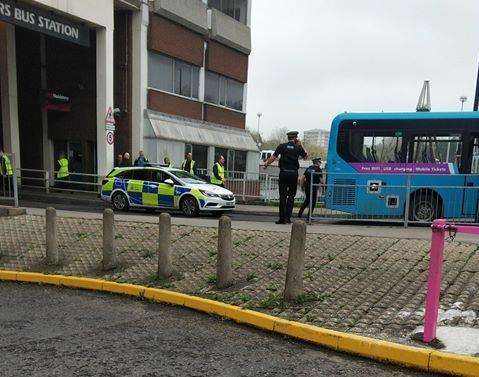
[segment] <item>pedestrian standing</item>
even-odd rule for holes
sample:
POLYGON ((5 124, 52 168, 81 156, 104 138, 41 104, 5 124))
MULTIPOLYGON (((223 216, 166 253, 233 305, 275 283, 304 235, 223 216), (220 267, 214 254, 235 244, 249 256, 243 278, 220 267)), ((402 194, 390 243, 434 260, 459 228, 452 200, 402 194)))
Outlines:
POLYGON ((271 157, 267 159, 264 165, 264 170, 279 157, 279 166, 280 170, 279 179, 279 194, 280 198, 279 209, 279 219, 275 224, 287 224, 291 223, 291 218, 297 189, 299 164, 299 158, 306 158, 307 154, 298 138, 298 131, 291 131, 287 133, 288 142, 279 145, 271 157))
POLYGON ((121 167, 131 167, 131 163, 130 154, 127 152, 125 152, 122 159, 120 166, 121 167))
POLYGON ((115 166, 117 167, 121 167, 122 165, 123 159, 123 155, 121 154, 120 153, 117 157, 117 161, 115 166))
POLYGON ((149 161, 145 156, 143 150, 141 150, 140 149, 138 158, 135 160, 134 165, 134 166, 143 167, 148 166, 150 165, 149 161))
POLYGON ((165 157, 164 159, 164 163, 163 165, 168 168, 173 168, 173 166, 169 158, 170 157, 165 157))
POLYGON ((193 153, 189 152, 185 154, 185 159, 183 162, 181 166, 181 170, 187 171, 189 173, 196 176, 197 174, 196 167, 196 163, 192 158, 192 154, 193 153))
POLYGON ((319 185, 323 183, 321 164, 322 163, 321 158, 316 158, 312 160, 313 164, 306 169, 302 177, 301 181, 301 185, 305 194, 305 199, 298 213, 298 217, 301 218, 305 209, 308 208, 308 217, 310 216, 309 212, 309 208, 311 208, 311 215, 315 208, 317 200, 318 195, 319 185), (311 179, 313 181, 313 185, 311 188, 311 179), (311 201, 311 207, 309 206, 311 201))
POLYGON ((216 162, 213 167, 212 172, 210 179, 210 183, 211 183, 218 186, 224 187, 225 185, 225 175, 224 166, 225 160, 224 156, 220 155, 219 155, 216 162))

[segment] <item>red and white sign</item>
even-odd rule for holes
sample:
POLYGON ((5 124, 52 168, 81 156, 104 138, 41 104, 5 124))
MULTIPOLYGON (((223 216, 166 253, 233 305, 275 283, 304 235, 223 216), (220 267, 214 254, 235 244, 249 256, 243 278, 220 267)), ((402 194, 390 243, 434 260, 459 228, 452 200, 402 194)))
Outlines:
POLYGON ((106 135, 106 140, 109 145, 113 145, 114 141, 114 135, 113 131, 108 131, 106 135))
POLYGON ((115 125, 115 119, 113 113, 112 107, 109 107, 106 117, 105 122, 106 125, 115 125))

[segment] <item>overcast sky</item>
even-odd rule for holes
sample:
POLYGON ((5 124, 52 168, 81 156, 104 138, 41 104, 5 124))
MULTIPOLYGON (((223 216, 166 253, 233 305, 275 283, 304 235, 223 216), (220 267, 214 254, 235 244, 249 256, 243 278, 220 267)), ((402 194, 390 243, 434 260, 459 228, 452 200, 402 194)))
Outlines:
POLYGON ((469 0, 253 0, 252 13, 252 35, 253 51, 250 57, 248 91, 247 126, 256 130, 258 112, 264 113, 261 119, 261 131, 268 134, 276 127, 303 130, 315 128, 329 129, 333 117, 340 112, 389 111, 414 111, 423 80, 430 79, 432 111, 460 110, 459 96, 469 96, 464 109, 472 110, 479 53, 479 0, 469 0))

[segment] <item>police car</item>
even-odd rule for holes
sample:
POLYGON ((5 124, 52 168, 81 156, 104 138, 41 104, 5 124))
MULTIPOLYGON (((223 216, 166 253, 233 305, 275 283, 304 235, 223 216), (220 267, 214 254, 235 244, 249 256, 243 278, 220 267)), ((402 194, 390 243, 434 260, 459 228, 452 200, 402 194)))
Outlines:
POLYGON ((160 208, 165 209, 181 210, 187 216, 195 216, 202 212, 223 213, 235 209, 235 198, 233 193, 224 188, 210 184, 195 176, 183 170, 163 167, 128 167, 126 168, 114 168, 102 182, 101 199, 111 203, 114 210, 127 210, 131 207, 136 207, 152 209, 160 208))

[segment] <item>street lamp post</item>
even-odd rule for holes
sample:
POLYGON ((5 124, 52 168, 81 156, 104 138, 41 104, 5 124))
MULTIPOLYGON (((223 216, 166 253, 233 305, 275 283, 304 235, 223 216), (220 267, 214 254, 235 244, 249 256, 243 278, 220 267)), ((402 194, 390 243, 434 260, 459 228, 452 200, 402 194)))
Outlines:
POLYGON ((461 111, 463 111, 464 105, 464 104, 467 100, 467 96, 462 96, 460 97, 461 107, 461 111))
POLYGON ((261 111, 260 113, 259 111, 257 114, 258 119, 257 126, 257 143, 259 149, 261 143, 260 142, 260 119, 262 115, 261 111))

